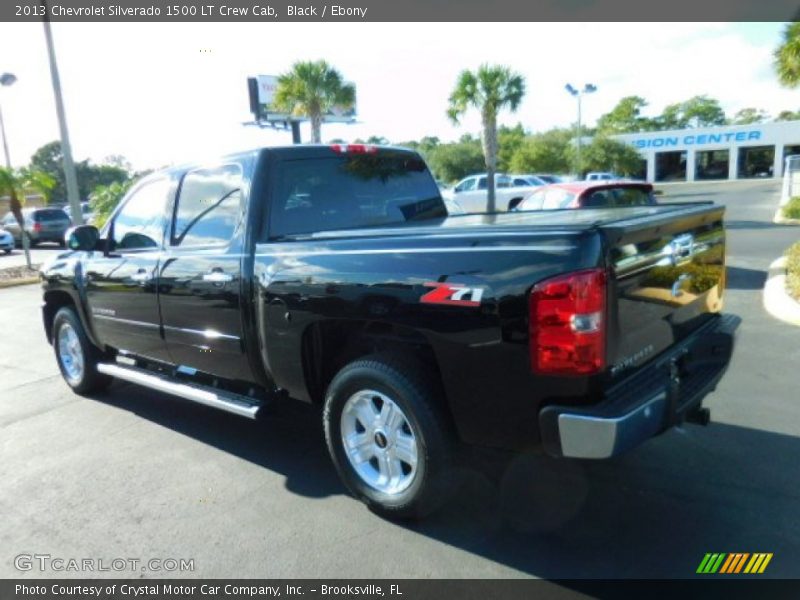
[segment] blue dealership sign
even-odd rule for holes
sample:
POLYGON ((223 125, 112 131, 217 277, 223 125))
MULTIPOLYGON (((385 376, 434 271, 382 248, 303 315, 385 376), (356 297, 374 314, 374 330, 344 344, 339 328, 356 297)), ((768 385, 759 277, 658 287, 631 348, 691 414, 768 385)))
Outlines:
POLYGON ((753 129, 755 130, 722 133, 704 134, 685 134, 677 136, 667 136, 652 138, 636 139, 631 142, 637 149, 669 147, 676 147, 680 145, 705 145, 738 142, 757 141, 761 139, 762 134, 761 130, 753 129))

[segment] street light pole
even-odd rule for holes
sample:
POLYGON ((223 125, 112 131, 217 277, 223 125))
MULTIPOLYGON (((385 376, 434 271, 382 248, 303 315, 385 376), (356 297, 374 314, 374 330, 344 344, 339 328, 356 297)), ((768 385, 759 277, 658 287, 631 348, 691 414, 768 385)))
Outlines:
MULTIPOLYGON (((3 145, 5 160, 5 164, 8 169, 11 169, 11 163, 10 156, 2 112, 2 108, 0 108, 0 132, 2 135, 3 145)), ((16 82, 16 76, 11 73, 3 73, 0 77, 0 85, 6 87, 11 85, 16 82)))
POLYGON ((79 225, 83 224, 79 193, 69 137, 58 69, 50 26, 49 15, 46 0, 41 0, 41 4, 44 9, 44 17, 43 21, 53 88, 60 131, 67 194, 73 225, 79 225))
POLYGON ((593 84, 586 83, 582 90, 575 89, 571 84, 567 84, 565 88, 571 95, 575 97, 577 101, 576 146, 576 174, 581 177, 581 161, 582 139, 582 96, 595 92, 598 88, 593 84))

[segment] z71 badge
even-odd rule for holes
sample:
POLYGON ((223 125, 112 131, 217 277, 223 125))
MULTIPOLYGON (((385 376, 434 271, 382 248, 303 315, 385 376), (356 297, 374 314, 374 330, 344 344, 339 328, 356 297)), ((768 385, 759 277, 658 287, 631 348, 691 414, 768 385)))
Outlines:
POLYGON ((425 282, 423 286, 436 288, 420 297, 420 302, 425 303, 476 307, 480 306, 483 293, 483 288, 477 287, 468 287, 460 284, 431 282, 425 282))

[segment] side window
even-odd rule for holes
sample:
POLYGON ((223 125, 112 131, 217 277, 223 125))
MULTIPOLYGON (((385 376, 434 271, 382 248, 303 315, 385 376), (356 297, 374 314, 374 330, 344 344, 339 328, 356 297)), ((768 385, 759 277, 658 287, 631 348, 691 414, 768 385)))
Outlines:
POLYGON ((470 178, 461 182, 454 190, 458 192, 470 191, 474 189, 476 181, 475 178, 470 178))
POLYGON ((170 181, 166 179, 157 179, 145 183, 134 190, 115 217, 112 225, 114 248, 118 250, 131 250, 160 247, 163 237, 164 211, 170 188, 170 181))
POLYGON ((184 246, 197 245, 224 244, 231 240, 240 222, 242 214, 242 202, 241 187, 242 173, 239 165, 231 164, 222 166, 191 171, 184 176, 177 199, 172 234, 172 244, 184 246))
POLYGON ((487 188, 487 182, 486 177, 480 177, 478 180, 478 189, 481 190, 486 190, 487 188))
POLYGON ((512 181, 509 177, 505 176, 498 176, 496 179, 496 188, 508 188, 512 187, 512 181))

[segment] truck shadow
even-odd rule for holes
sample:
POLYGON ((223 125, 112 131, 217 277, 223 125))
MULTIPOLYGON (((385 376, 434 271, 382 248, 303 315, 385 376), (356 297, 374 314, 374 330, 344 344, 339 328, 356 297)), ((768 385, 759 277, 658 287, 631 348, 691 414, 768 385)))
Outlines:
POLYGON ((728 265, 726 268, 726 289, 753 290, 762 290, 767 278, 767 272, 762 270, 738 267, 728 265))
MULTIPOLYGON (((708 429, 691 426, 669 432, 625 456, 602 462, 557 460, 534 454, 481 453, 463 466, 466 481, 454 501, 421 523, 384 524, 388 528, 401 527, 534 576, 545 578, 691 578, 705 552, 775 552, 767 574, 773 577, 794 577, 800 550, 800 519, 796 516, 800 498, 800 437, 712 422, 708 429)), ((327 454, 318 409, 298 403, 279 404, 261 421, 253 422, 156 393, 144 393, 134 385, 116 383, 103 401, 285 476, 287 491, 308 497, 321 498, 345 493, 327 454)))

